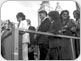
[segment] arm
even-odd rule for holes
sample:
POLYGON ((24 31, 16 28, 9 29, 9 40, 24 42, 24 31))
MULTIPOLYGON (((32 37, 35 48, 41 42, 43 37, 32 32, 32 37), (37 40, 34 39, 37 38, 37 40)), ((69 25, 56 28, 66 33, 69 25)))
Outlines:
MULTIPOLYGON (((23 24, 22 20, 19 26, 20 29, 24 29, 23 24)), ((23 31, 19 31, 19 34, 23 35, 25 32, 23 31)))
POLYGON ((53 25, 53 29, 50 31, 48 32, 55 34, 60 34, 60 30, 62 29, 62 25, 61 22, 55 22, 53 25))

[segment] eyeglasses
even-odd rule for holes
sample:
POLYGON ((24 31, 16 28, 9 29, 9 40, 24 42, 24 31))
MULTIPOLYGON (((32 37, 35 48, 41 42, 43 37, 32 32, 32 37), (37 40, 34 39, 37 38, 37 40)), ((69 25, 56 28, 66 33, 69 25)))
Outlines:
POLYGON ((62 14, 65 15, 69 15, 67 14, 62 14))

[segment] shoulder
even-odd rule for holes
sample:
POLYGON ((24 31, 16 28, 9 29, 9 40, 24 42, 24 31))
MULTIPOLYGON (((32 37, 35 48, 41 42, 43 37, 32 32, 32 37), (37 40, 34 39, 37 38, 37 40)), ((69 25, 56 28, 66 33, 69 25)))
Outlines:
POLYGON ((20 22, 25 23, 28 21, 24 20, 20 22))
POLYGON ((47 18, 43 21, 46 23, 51 23, 49 19, 50 18, 47 18))
POLYGON ((69 22, 76 22, 72 19, 69 19, 69 22))
POLYGON ((47 21, 49 21, 49 18, 44 19, 47 21))
POLYGON ((35 27, 34 26, 30 26, 29 29, 35 30, 35 27))
POLYGON ((34 26, 30 26, 30 28, 36 28, 34 26))
POLYGON ((73 19, 69 19, 69 22, 75 24, 76 23, 73 19))
POLYGON ((24 20, 20 22, 24 25, 28 23, 26 22, 28 21, 24 20))

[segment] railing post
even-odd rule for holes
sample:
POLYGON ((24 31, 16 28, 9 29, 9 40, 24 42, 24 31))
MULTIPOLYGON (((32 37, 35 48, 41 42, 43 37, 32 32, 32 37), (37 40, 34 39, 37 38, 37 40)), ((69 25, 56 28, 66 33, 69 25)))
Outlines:
POLYGON ((72 53, 72 58, 75 59, 75 53, 74 49, 73 40, 74 39, 70 38, 71 45, 72 53))
POLYGON ((18 29, 14 28, 14 60, 18 60, 19 59, 18 55, 19 57, 19 33, 18 29))

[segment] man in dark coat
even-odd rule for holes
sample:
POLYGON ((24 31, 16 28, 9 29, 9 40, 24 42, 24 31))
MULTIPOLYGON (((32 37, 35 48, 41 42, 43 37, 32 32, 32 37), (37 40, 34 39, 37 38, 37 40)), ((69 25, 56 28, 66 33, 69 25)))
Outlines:
MULTIPOLYGON (((37 44, 39 45, 40 51, 40 60, 45 60, 47 54, 48 48, 48 40, 47 36, 43 35, 39 35, 39 33, 36 38, 37 44)), ((40 16, 40 19, 41 17, 42 21, 39 27, 38 26, 38 31, 44 32, 48 32, 50 24, 50 22, 48 18, 47 17, 47 12, 45 11, 41 11, 39 12, 40 16)))

